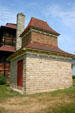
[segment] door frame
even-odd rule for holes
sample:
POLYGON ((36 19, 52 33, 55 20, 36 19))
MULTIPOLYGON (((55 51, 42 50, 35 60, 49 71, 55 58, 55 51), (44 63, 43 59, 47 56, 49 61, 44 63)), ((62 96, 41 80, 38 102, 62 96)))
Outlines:
POLYGON ((17 86, 22 87, 23 87, 23 59, 22 59, 18 61, 17 64, 17 86))

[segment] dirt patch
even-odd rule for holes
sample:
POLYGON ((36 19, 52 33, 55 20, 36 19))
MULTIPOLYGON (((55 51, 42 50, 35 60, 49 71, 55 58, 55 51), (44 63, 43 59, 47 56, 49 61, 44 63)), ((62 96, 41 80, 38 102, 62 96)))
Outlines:
POLYGON ((58 105, 66 103, 70 103, 71 101, 69 97, 63 94, 62 95, 58 95, 57 97, 48 96, 48 95, 33 97, 15 97, 11 98, 6 101, 2 103, 0 103, 0 107, 6 110, 6 112, 5 111, 1 113, 37 113, 37 112, 43 110, 41 109, 45 109, 49 107, 51 108, 51 109, 58 105))

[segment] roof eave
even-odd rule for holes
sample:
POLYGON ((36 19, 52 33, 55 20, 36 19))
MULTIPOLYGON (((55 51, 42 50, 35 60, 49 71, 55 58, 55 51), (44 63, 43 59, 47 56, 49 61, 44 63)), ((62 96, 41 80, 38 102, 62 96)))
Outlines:
POLYGON ((13 54, 6 59, 9 61, 10 61, 14 58, 20 55, 26 51, 26 50, 22 48, 20 49, 13 54))
POLYGON ((75 58, 75 55, 65 54, 67 53, 64 54, 60 52, 51 51, 50 49, 50 51, 48 50, 37 49, 28 47, 27 46, 26 50, 38 51, 39 52, 50 54, 54 54, 60 56, 68 57, 73 58, 75 58))
POLYGON ((44 32, 46 32, 54 35, 59 36, 60 34, 56 32, 57 33, 52 32, 48 30, 42 29, 37 27, 31 26, 30 26, 24 31, 23 32, 20 36, 21 37, 23 37, 25 33, 26 33, 32 28, 33 29, 40 30, 44 32))
POLYGON ((59 36, 60 34, 56 32, 56 33, 53 32, 48 30, 36 27, 32 26, 30 26, 34 29, 39 30, 49 33, 54 35, 59 36))
POLYGON ((13 28, 5 26, 0 26, 3 28, 9 29, 16 30, 16 28, 13 28))
POLYGON ((75 58, 75 55, 70 55, 65 53, 65 54, 58 52, 46 50, 38 49, 28 47, 22 48, 9 57, 6 59, 10 61, 15 58, 20 56, 21 55, 26 52, 33 52, 31 51, 35 52, 47 54, 52 55, 50 54, 54 55, 66 57, 71 58, 75 58))

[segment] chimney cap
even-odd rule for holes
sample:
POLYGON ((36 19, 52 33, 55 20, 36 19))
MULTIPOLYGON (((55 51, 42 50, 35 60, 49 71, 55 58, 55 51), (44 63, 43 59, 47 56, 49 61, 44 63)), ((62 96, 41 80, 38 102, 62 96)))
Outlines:
POLYGON ((26 16, 22 13, 18 13, 17 16, 19 16, 20 15, 25 17, 26 16))

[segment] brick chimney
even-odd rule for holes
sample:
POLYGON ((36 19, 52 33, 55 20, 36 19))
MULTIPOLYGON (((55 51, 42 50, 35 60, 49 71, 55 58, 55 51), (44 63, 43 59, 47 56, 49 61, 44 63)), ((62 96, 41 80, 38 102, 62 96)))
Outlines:
POLYGON ((21 13, 18 13, 17 16, 17 25, 16 38, 16 50, 19 50, 22 46, 22 40, 20 36, 20 35, 24 30, 25 19, 25 15, 21 13))

